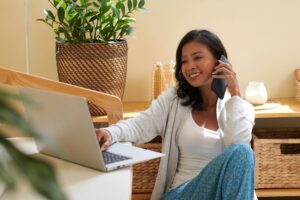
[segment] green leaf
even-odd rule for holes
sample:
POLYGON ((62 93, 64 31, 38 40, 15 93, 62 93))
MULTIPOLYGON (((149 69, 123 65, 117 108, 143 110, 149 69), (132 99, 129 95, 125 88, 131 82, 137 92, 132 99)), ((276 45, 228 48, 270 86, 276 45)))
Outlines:
POLYGON ((108 12, 109 10, 110 12, 110 7, 109 6, 105 7, 102 11, 101 9, 101 13, 98 13, 102 16, 104 16, 104 14, 108 12))
POLYGON ((135 9, 137 6, 137 0, 133 0, 133 8, 135 9))
POLYGON ((139 4, 138 5, 139 8, 143 8, 143 7, 145 4, 145 0, 140 0, 139 4))
POLYGON ((101 5, 98 1, 93 1, 92 3, 94 7, 98 9, 101 5))
POLYGON ((114 19, 110 16, 111 17, 104 18, 106 17, 101 18, 101 23, 102 25, 106 25, 108 23, 112 20, 114 19))
MULTIPOLYGON (((8 189, 12 188, 19 183, 15 181, 20 179, 15 175, 21 174, 28 180, 34 189, 48 199, 53 200, 65 200, 66 198, 60 187, 57 182, 55 173, 53 168, 47 163, 27 155, 23 153, 19 150, 9 141, 2 135, 6 135, 1 128, 0 131, 0 145, 2 151, 6 154, 1 154, 0 167, 0 181, 5 184, 4 186, 8 189), (14 173, 17 171, 18 173, 14 173)), ((5 91, 0 91, 0 122, 15 129, 20 130, 26 136, 31 136, 36 139, 40 139, 43 137, 36 133, 30 125, 16 109, 13 105, 14 105, 15 101, 21 101, 32 106, 37 104, 32 102, 28 97, 21 96, 17 94, 13 94, 5 91)))
POLYGON ((123 4, 122 0, 118 0, 117 4, 116 5, 117 10, 118 8, 119 13, 122 12, 123 17, 125 14, 125 8, 126 10, 124 3, 123 4))
POLYGON ((0 113, 1 111, 0 120, 1 122, 15 127, 17 129, 24 132, 25 135, 37 138, 41 138, 31 127, 24 119, 22 115, 17 112, 14 108, 7 106, 4 105, 0 107, 0 113))
POLYGON ((122 2, 121 6, 121 10, 123 17, 125 15, 126 9, 124 4, 122 2))
POLYGON ((43 19, 38 19, 35 21, 39 21, 43 22, 48 25, 52 28, 53 28, 53 25, 47 21, 43 19))
POLYGON ((107 40, 107 36, 111 31, 110 27, 108 27, 104 28, 101 32, 101 34, 105 39, 106 40, 107 40))
POLYGON ((89 20, 89 22, 96 21, 94 20, 98 19, 98 15, 96 15, 92 16, 89 20))
POLYGON ((128 0, 127 5, 129 11, 133 10, 132 9, 132 0, 128 0))
POLYGON ((126 34, 130 36, 131 34, 132 36, 132 33, 135 28, 133 27, 128 27, 127 32, 126 30, 126 34))
POLYGON ((50 19, 54 21, 55 21, 55 17, 53 13, 49 10, 48 9, 44 9, 44 13, 46 16, 46 18, 50 19))
POLYGON ((64 21, 65 15, 65 10, 61 7, 60 7, 57 12, 58 12, 58 18, 61 23, 64 21))
POLYGON ((64 32, 65 31, 64 28, 60 27, 57 28, 56 29, 55 27, 54 32, 58 35, 64 32))
POLYGON ((56 175, 54 169, 49 163, 27 155, 23 153, 15 147, 7 140, 0 134, 0 142, 10 156, 14 162, 16 167, 20 173, 27 178, 30 183, 34 189, 45 197, 52 200, 66 200, 66 197, 60 188, 56 179, 56 175))
POLYGON ((86 0, 80 0, 81 5, 83 5, 87 4, 88 1, 86 0))
POLYGON ((119 32, 119 36, 121 39, 124 35, 127 28, 125 27, 127 26, 123 26, 120 33, 119 32))
POLYGON ((127 25, 123 27, 119 35, 119 39, 124 37, 126 35, 131 35, 132 31, 133 33, 134 28, 129 26, 130 25, 127 25))
POLYGON ((115 31, 117 31, 121 29, 125 26, 127 27, 129 23, 133 23, 136 22, 136 19, 134 18, 123 17, 122 19, 117 22, 115 31))
MULTIPOLYGON (((11 172, 7 166, 4 165, 7 164, 2 162, 4 161, 0 160, 0 181, 2 181, 5 185, 6 189, 9 190, 15 188, 16 184, 16 180, 11 172)), ((3 156, 2 154, 2 158, 3 160, 3 156)), ((0 133, 1 135, 1 131, 0 133)))
POLYGON ((54 5, 55 7, 59 4, 61 0, 53 0, 54 5))
POLYGON ((74 27, 74 23, 75 25, 79 17, 79 14, 77 13, 69 17, 69 27, 74 27))
POLYGON ((86 18, 87 19, 97 15, 97 12, 93 11, 87 11, 84 16, 84 18, 86 18))
POLYGON ((62 37, 67 42, 76 42, 80 43, 88 41, 107 39, 110 40, 115 40, 117 32, 123 30, 124 35, 132 32, 127 28, 122 29, 124 25, 135 22, 135 20, 120 20, 124 17, 132 18, 131 17, 135 11, 146 10, 144 7, 146 0, 47 0, 54 5, 54 1, 57 8, 55 15, 49 10, 45 11, 46 16, 43 22, 50 26, 61 40, 62 37), (63 27, 65 32, 58 32, 56 27, 63 27), (102 32, 107 33, 102 35, 101 36, 102 32))
POLYGON ((60 7, 62 7, 65 11, 67 7, 67 4, 64 2, 62 3, 61 3, 60 7))
POLYGON ((105 0, 101 0, 101 10, 105 10, 107 8, 105 7, 109 7, 107 5, 107 1, 105 0))
POLYGON ((27 104, 31 106, 37 106, 38 104, 38 103, 34 101, 34 100, 29 97, 25 96, 21 96, 21 95, 8 92, 3 90, 2 92, 0 89, 0 97, 1 95, 0 101, 2 101, 3 103, 3 101, 7 103, 8 101, 13 100, 22 101, 27 104))
POLYGON ((127 23, 132 23, 137 21, 135 20, 137 19, 128 17, 124 17, 121 19, 127 23))
POLYGON ((65 39, 60 37, 55 37, 56 41, 59 42, 65 42, 65 39))
POLYGON ((118 0, 117 5, 116 3, 116 7, 119 11, 120 9, 122 4, 123 4, 122 0, 118 0))
POLYGON ((36 105, 38 104, 34 103, 26 97, 8 93, 8 92, 1 91, 0 94, 1 97, 0 102, 0 122, 3 123, 13 126, 14 128, 24 132, 27 136, 29 136, 37 138, 43 138, 38 134, 37 134, 35 130, 33 130, 29 124, 23 117, 16 109, 17 108, 13 107, 12 101, 14 100, 23 101, 23 102, 32 106, 36 105), (7 100, 10 99, 12 100, 7 100))
POLYGON ((54 30, 53 28, 54 33, 58 35, 62 32, 59 31, 59 28, 55 28, 54 30))
POLYGON ((113 11, 114 16, 118 18, 119 20, 120 17, 119 12, 113 4, 112 3, 111 7, 113 11))

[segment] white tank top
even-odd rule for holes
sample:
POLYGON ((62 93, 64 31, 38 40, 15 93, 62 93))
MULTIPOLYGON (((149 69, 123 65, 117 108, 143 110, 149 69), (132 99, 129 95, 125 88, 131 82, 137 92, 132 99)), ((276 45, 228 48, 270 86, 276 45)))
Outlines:
POLYGON ((222 153, 224 146, 222 140, 222 136, 220 131, 214 131, 201 127, 197 125, 193 118, 191 113, 183 126, 181 131, 178 136, 179 156, 178 164, 176 173, 171 188, 174 188, 198 175, 205 166, 213 159, 222 153))

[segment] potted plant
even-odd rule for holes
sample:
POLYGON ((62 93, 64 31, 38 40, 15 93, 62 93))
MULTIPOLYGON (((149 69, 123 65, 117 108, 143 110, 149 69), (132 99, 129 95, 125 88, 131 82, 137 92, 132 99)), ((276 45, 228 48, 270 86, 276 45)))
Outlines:
MULTIPOLYGON (((56 35, 56 58, 59 82, 60 81, 112 94, 122 98, 124 93, 127 69, 127 53, 128 49, 125 37, 132 33, 133 29, 131 25, 137 19, 130 17, 134 12, 140 10, 145 10, 144 6, 145 0, 55 0, 48 0, 52 6, 55 12, 48 9, 44 9, 45 19, 38 19, 51 27, 56 35)), ((90 103, 92 116, 102 115, 106 113, 90 103)))
POLYGON ((0 161, 0 183, 3 188, 4 185, 4 192, 14 189, 18 183, 19 178, 26 178, 32 187, 45 198, 53 200, 65 200, 66 198, 64 194, 58 185, 53 167, 47 162, 25 154, 13 145, 13 143, 5 137, 7 129, 2 128, 5 126, 22 133, 26 136, 41 140, 43 139, 29 124, 18 111, 15 106, 16 101, 22 101, 25 103, 32 103, 32 101, 26 98, 9 92, 1 88, 0 91, 0 154, 1 152, 0 161))

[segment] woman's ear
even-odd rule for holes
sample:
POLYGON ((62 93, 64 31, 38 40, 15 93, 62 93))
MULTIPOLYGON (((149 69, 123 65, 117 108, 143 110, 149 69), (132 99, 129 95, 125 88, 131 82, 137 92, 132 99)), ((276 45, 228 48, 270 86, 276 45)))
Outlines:
POLYGON ((219 59, 216 59, 215 57, 215 65, 216 67, 219 63, 219 59))

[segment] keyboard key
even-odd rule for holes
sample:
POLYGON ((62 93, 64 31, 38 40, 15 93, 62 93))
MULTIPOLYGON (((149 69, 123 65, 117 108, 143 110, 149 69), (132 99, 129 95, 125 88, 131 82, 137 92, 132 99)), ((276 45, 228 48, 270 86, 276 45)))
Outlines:
POLYGON ((105 151, 102 151, 102 153, 104 160, 105 164, 108 164, 120 161, 131 159, 132 158, 120 155, 105 151))

